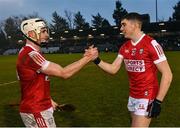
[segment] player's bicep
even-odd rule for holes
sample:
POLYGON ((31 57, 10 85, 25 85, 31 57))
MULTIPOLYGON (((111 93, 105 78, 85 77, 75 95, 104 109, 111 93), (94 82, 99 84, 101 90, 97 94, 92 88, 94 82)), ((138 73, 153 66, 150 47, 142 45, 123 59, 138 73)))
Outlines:
POLYGON ((49 66, 48 64, 47 68, 41 70, 41 72, 47 74, 48 75, 62 77, 63 73, 63 68, 59 65, 55 63, 51 62, 49 62, 49 66))
POLYGON ((163 74, 163 73, 170 74, 171 74, 171 71, 168 63, 167 60, 164 61, 157 64, 156 65, 157 69, 163 74))
POLYGON ((43 69, 47 68, 48 64, 49 66, 49 61, 46 60, 41 54, 36 51, 32 51, 28 54, 30 58, 30 60, 29 64, 32 69, 38 72, 39 71, 43 69))

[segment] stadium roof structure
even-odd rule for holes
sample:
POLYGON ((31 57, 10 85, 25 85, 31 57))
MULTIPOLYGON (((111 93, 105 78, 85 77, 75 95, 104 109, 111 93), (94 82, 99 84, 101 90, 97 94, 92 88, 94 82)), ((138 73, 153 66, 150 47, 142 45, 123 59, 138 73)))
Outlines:
POLYGON ((144 24, 143 26, 143 30, 148 33, 155 32, 179 32, 180 30, 180 21, 172 21, 170 22, 155 22, 147 24, 144 24))
POLYGON ((118 37, 122 35, 122 32, 121 34, 118 26, 113 26, 109 27, 97 28, 81 29, 66 30, 56 33, 50 35, 56 40, 59 40, 63 42, 63 41, 76 40, 83 40, 94 39, 98 39, 113 38, 118 37))
MULTIPOLYGON (((51 32, 51 36, 54 40, 62 42, 78 40, 82 40, 97 39, 113 39, 122 38, 123 36, 120 30, 120 27, 118 26, 111 26, 109 27, 98 28, 80 29, 66 30, 55 33, 56 32, 51 32)), ((143 28, 142 29, 145 33, 153 35, 161 34, 162 37, 162 34, 168 35, 169 34, 176 34, 180 35, 180 21, 172 21, 170 22, 161 22, 147 23, 143 24, 143 28)))

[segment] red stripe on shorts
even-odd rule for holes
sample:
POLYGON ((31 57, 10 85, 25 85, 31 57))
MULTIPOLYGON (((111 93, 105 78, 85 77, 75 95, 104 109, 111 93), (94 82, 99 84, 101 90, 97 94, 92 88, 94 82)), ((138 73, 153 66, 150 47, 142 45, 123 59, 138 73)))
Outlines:
POLYGON ((41 113, 35 113, 33 114, 37 124, 39 128, 43 128, 47 127, 46 123, 43 117, 42 117, 41 113))

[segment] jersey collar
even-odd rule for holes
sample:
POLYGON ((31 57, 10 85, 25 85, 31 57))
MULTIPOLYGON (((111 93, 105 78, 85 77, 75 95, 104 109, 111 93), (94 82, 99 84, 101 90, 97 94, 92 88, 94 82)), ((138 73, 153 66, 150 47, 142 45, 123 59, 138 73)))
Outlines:
POLYGON ((134 43, 131 39, 131 44, 134 46, 136 46, 142 39, 145 35, 144 33, 139 39, 140 40, 138 40, 135 42, 134 43))
POLYGON ((25 45, 31 48, 36 51, 39 51, 32 46, 33 45, 28 44, 25 45))

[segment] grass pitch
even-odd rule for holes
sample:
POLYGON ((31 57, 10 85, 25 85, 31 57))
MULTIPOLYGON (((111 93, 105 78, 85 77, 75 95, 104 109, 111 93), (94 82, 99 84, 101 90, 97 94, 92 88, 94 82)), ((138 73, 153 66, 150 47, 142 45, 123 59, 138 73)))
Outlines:
MULTIPOLYGON (((77 108, 75 112, 70 113, 64 112, 54 112, 55 119, 57 126, 64 126, 71 127, 75 126, 98 127, 111 127, 130 126, 130 116, 127 109, 128 89, 128 81, 127 74, 125 70, 123 65, 120 70, 116 75, 112 76, 106 73, 101 70, 93 63, 89 63, 77 74, 68 80, 64 80, 60 78, 51 77, 51 93, 52 97, 56 102, 61 103, 69 103, 74 104, 77 108)), ((20 118, 17 105, 13 107, 9 105, 13 103, 18 103, 20 98, 20 90, 18 82, 16 82, 16 72, 15 65, 17 56, 0 56, 0 120, 0 126, 5 127, 16 126, 14 127, 24 126, 20 118), (6 82, 14 82, 8 84, 6 82)), ((180 52, 167 52, 166 54, 169 62, 172 69, 173 75, 173 81, 167 96, 163 102, 161 115, 157 119, 153 119, 151 125, 157 127, 162 126, 167 126, 171 127, 180 126, 180 108, 179 110, 180 102, 180 88, 179 86, 180 80, 178 76, 180 72, 180 59, 179 61, 180 52)), ((65 66, 81 58, 83 54, 49 54, 51 55, 46 55, 47 59, 65 66)), ((116 58, 117 54, 115 53, 101 53, 101 58, 108 62, 112 62, 116 58)))

